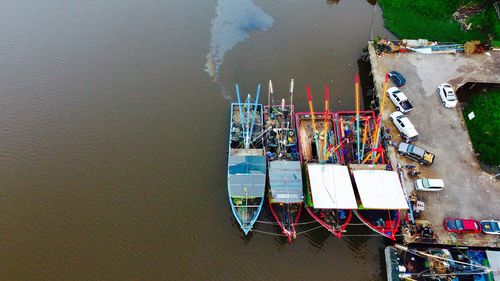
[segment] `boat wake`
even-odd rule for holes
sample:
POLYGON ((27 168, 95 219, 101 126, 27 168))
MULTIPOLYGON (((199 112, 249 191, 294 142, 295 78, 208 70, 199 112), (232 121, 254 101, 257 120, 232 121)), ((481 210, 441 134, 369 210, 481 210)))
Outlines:
POLYGON ((211 35, 210 50, 208 54, 205 69, 216 83, 218 77, 219 69, 224 57, 225 53, 233 48, 238 43, 246 40, 249 36, 248 32, 254 30, 267 30, 273 23, 272 17, 264 13, 261 8, 257 6, 250 0, 219 0, 216 9, 216 16, 211 23, 211 35))

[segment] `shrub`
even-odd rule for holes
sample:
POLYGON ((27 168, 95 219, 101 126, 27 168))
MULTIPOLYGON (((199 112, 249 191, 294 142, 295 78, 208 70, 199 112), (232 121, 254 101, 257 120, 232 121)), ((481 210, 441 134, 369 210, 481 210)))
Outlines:
POLYGON ((475 152, 479 154, 479 159, 483 162, 489 165, 500 165, 500 146, 496 143, 500 138, 500 90, 498 90, 473 96, 464 109, 464 117, 475 152), (471 121, 467 116, 472 110, 476 116, 471 121))

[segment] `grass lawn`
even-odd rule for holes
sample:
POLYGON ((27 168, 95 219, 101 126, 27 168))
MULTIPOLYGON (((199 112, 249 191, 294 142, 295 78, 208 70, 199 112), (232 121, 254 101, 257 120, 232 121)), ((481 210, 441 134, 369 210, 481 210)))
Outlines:
POLYGON ((498 90, 484 93, 473 96, 463 110, 464 116, 468 130, 475 152, 479 154, 479 159, 486 164, 494 166, 500 165, 500 147, 497 143, 500 139, 500 90, 498 90), (467 116, 472 110, 476 116, 471 121, 467 116))
POLYGON ((490 33, 493 38, 493 42, 500 39, 500 23, 496 16, 494 9, 492 0, 435 0, 431 1, 427 0, 379 0, 385 21, 385 26, 399 38, 416 39, 421 38, 445 42, 454 42, 461 43, 472 40, 488 41, 490 33), (468 19, 472 25, 472 29, 466 32, 462 30, 460 24, 451 17, 458 7, 472 2, 486 5, 486 10, 468 19))

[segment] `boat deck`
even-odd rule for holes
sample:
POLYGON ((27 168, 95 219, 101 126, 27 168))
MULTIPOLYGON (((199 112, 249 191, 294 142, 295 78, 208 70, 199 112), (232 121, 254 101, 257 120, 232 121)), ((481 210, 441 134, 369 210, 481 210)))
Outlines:
MULTIPOLYGON (((299 122, 298 126, 299 143, 303 161, 308 162, 318 159, 317 154, 315 150, 314 139, 314 131, 311 116, 307 117, 304 115, 299 115, 298 118, 299 122)), ((325 130, 324 114, 316 114, 315 117, 316 128, 319 134, 319 146, 324 147, 325 143, 324 128, 325 130)), ((334 130, 333 121, 331 116, 328 121, 327 128, 328 132, 334 130)))

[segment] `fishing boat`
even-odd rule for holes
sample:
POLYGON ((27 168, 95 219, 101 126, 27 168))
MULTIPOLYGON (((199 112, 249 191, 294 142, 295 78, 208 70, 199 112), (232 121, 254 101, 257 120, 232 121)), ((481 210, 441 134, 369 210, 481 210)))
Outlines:
POLYGON ((266 132, 265 143, 268 166, 269 189, 268 198, 271 212, 275 220, 281 229, 282 233, 286 236, 290 243, 296 236, 296 227, 300 217, 303 203, 303 193, 301 169, 297 143, 297 139, 294 121, 293 90, 293 78, 290 85, 290 104, 287 105, 284 98, 279 105, 275 105, 271 100, 273 93, 272 82, 269 80, 268 105, 264 107, 264 115, 266 132))
POLYGON ((394 240, 400 223, 401 209, 409 209, 399 176, 386 161, 384 151, 380 139, 380 118, 376 120, 374 111, 359 111, 359 79, 356 74, 356 111, 341 111, 336 113, 337 127, 338 131, 337 138, 341 146, 340 158, 342 163, 349 166, 360 199, 360 203, 354 213, 364 224, 377 233, 394 240))
POLYGON ((236 220, 246 236, 250 232, 260 213, 264 202, 266 178, 266 159, 263 141, 263 110, 262 105, 258 103, 260 91, 260 85, 258 86, 255 101, 248 95, 245 102, 241 102, 240 94, 238 85, 236 85, 236 91, 238 102, 231 104, 231 112, 229 141, 228 164, 228 195, 231 208, 236 220))
POLYGON ((438 245, 412 244, 405 246, 397 245, 386 247, 385 253, 387 280, 391 281, 404 280, 416 280, 457 281, 464 280, 477 281, 500 280, 500 248, 495 248, 468 246, 438 245))
POLYGON ((305 177, 305 207, 309 214, 324 227, 339 239, 352 218, 352 209, 358 207, 347 167, 339 164, 339 157, 338 150, 339 146, 336 142, 336 138, 334 114, 330 112, 328 103, 329 95, 329 87, 325 86, 325 112, 315 112, 313 108, 311 91, 308 84, 306 88, 310 112, 302 112, 296 113, 296 126, 298 130, 300 159, 303 167, 303 173, 305 177))

